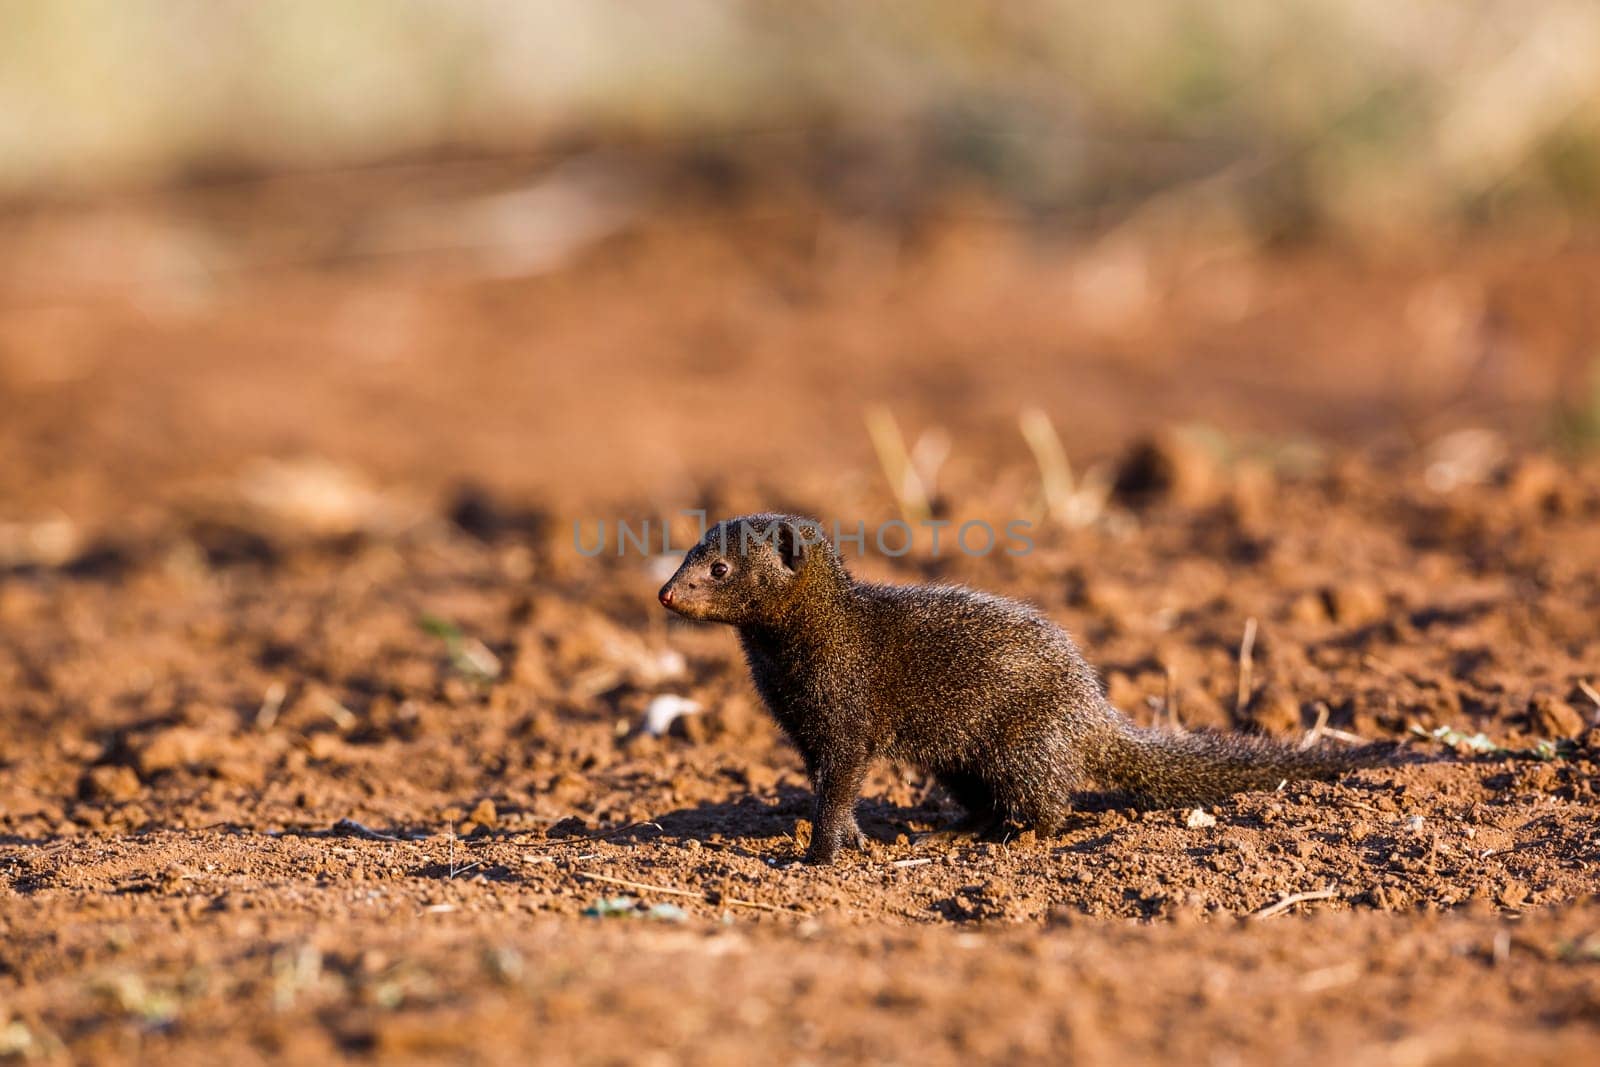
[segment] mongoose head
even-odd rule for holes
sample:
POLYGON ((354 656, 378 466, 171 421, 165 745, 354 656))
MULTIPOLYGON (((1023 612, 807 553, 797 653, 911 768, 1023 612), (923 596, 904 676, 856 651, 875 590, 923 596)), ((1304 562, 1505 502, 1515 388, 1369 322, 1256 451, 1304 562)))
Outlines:
POLYGON ((678 570, 658 593, 662 605, 686 618, 741 626, 773 623, 783 614, 813 560, 824 556, 832 563, 832 551, 817 520, 787 515, 761 514, 727 520, 716 525, 686 555, 678 570))

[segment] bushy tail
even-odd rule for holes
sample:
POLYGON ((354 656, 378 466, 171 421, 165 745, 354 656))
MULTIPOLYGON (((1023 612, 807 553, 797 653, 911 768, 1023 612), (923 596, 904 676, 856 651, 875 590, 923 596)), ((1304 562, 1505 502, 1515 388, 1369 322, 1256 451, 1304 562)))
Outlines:
POLYGON ((1330 779, 1359 768, 1391 763, 1396 747, 1386 743, 1374 743, 1352 748, 1335 748, 1323 745, 1302 749, 1258 736, 1207 732, 1181 733, 1142 729, 1124 724, 1102 755, 1102 765, 1092 770, 1103 788, 1126 795, 1136 802, 1157 807, 1208 804, 1243 790, 1273 790, 1286 780, 1330 779))

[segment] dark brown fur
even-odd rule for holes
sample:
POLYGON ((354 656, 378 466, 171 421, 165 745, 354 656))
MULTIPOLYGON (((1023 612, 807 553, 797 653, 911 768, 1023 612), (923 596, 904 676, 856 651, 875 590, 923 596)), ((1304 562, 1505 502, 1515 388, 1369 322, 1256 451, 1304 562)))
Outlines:
POLYGON ((686 617, 735 625, 757 688, 774 718, 800 751, 816 793, 809 862, 830 863, 841 847, 862 844, 853 809, 873 759, 895 759, 931 771, 969 813, 961 828, 990 834, 1009 822, 1050 834, 1062 825, 1073 795, 1092 783, 1148 806, 1200 805, 1246 789, 1271 789, 1286 779, 1324 778, 1385 760, 1385 748, 1299 750, 1261 738, 1213 733, 1182 734, 1139 729, 1107 702, 1095 674, 1065 631, 1025 604, 960 587, 872 585, 854 580, 813 519, 764 514, 721 522, 691 551, 660 593, 661 602, 686 617))

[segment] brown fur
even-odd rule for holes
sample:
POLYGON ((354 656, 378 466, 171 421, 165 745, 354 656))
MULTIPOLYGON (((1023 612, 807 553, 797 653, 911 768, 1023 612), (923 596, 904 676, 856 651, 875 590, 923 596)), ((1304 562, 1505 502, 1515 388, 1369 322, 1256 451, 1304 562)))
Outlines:
POLYGON ((862 844, 853 811, 865 773, 877 757, 902 761, 931 771, 969 813, 961 828, 991 834, 1010 822, 1048 834, 1061 827, 1073 795, 1093 783, 1150 807, 1209 803, 1239 790, 1276 787, 1284 779, 1324 778, 1385 760, 1385 747, 1301 750, 1256 737, 1208 733, 1183 734, 1139 729, 1107 702, 1097 678, 1067 633, 1028 605, 960 587, 875 585, 854 580, 813 519, 765 514, 722 522, 694 547, 660 593, 662 603, 686 617, 735 625, 757 688, 776 721, 800 751, 816 793, 809 862, 830 863, 841 847, 862 844))

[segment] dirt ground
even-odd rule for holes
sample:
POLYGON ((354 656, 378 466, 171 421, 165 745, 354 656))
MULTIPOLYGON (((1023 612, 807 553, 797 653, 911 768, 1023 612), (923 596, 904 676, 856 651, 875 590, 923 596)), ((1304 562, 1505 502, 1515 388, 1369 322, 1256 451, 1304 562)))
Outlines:
POLYGON ((1566 234, 1374 253, 1333 243, 1278 249, 1125 225, 1088 238, 962 200, 910 216, 850 210, 790 188, 634 186, 593 162, 536 179, 492 167, 289 178, 82 204, 10 208, 0 225, 0 789, 0 1056, 97 1062, 358 1059, 652 1063, 1053 1061, 1573 1063, 1600 1049, 1600 470, 1581 411, 1600 343, 1600 246, 1566 234), (956 580, 1032 600, 1078 636, 1118 705, 1143 722, 1406 741, 1398 765, 1188 811, 1131 812, 1088 799, 1060 837, 995 843, 922 841, 956 809, 912 769, 880 767, 860 807, 870 849, 825 870, 801 866, 808 795, 798 761, 758 708, 730 633, 669 621, 654 600, 673 553, 614 550, 617 521, 785 508, 873 526, 899 515, 866 427, 891 411, 946 520, 1030 521, 1032 552, 860 559, 874 578, 956 580), (1049 416, 1075 468, 1069 499, 1050 511, 1018 417, 1032 407, 1049 416), (643 726, 663 695, 698 703, 656 737, 643 726), (605 521, 613 542, 591 558, 574 545, 605 521))

